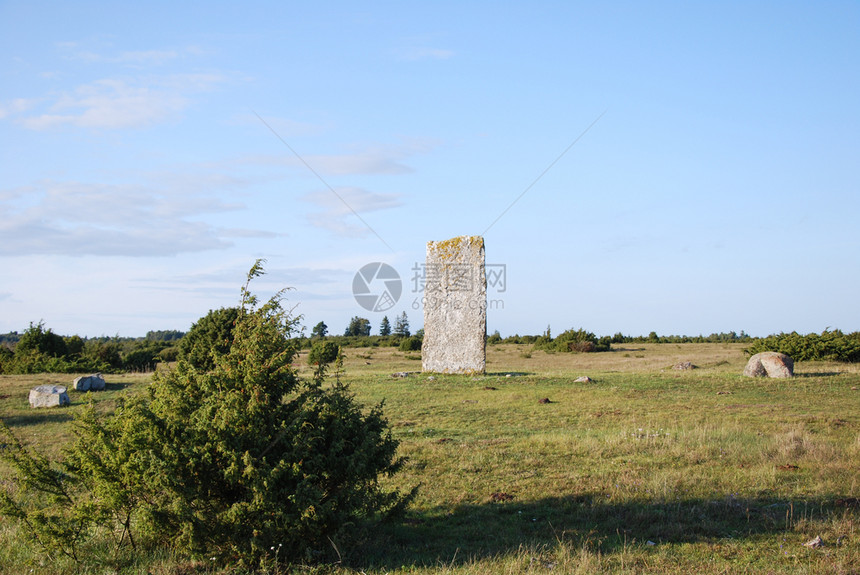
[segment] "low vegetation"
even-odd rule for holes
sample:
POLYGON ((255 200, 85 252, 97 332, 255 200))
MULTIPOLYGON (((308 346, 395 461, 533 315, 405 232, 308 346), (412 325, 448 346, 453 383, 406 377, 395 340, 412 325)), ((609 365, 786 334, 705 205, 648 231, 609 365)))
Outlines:
POLYGON ((535 341, 534 348, 554 352, 579 352, 583 353, 609 351, 611 343, 611 338, 605 337, 599 339, 592 333, 580 328, 581 329, 570 329, 563 332, 558 336, 552 339, 549 328, 546 333, 535 341))
POLYGON ((756 340, 745 350, 750 355, 766 351, 776 351, 788 355, 796 361, 817 361, 821 360, 832 361, 855 362, 860 361, 860 332, 845 334, 838 330, 826 331, 819 334, 814 333, 801 335, 796 332, 783 333, 756 340))

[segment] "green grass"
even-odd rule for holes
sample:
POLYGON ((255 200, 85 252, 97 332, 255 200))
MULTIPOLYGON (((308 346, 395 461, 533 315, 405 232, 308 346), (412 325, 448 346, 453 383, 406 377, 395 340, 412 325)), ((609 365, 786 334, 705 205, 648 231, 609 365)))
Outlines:
MULTIPOLYGON (((860 572, 860 371, 856 365, 818 362, 797 364, 794 380, 744 379, 742 344, 633 344, 602 354, 550 354, 515 345, 488 346, 488 375, 477 377, 416 374, 394 379, 391 373, 421 370, 413 354, 390 348, 347 349, 346 376, 363 404, 385 401, 385 412, 409 462, 401 473, 385 482, 404 491, 419 485, 418 495, 403 520, 361 527, 358 540, 333 542, 324 565, 296 567, 296 572, 359 573, 852 573, 860 572), (671 369, 678 361, 691 361, 700 368, 684 372, 671 369), (825 546, 813 550, 802 545, 819 535, 825 546), (581 374, 591 377, 594 383, 573 383, 581 374)), ((6 377, 0 381, 0 415, 27 441, 53 452, 68 438, 69 418, 84 400, 74 394, 72 409, 35 413, 26 406, 26 390, 39 383, 65 381, 65 376, 6 377)), ((73 572, 71 566, 41 565, 13 526, 1 524, 0 561, 10 564, 9 572, 73 572)), ((166 555, 123 563, 122 573, 235 573, 231 568, 218 570, 202 562, 177 562, 166 555)), ((109 391, 98 396, 106 410, 117 394, 133 392, 145 384, 146 377, 108 377, 109 391)), ((262 572, 285 572, 272 566, 262 572)))

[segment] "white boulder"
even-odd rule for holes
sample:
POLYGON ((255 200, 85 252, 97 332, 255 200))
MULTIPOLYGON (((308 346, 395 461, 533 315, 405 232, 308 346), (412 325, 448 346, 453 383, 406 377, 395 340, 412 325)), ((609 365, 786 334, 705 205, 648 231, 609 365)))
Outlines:
POLYGON ((32 408, 51 407, 56 407, 70 405, 70 399, 65 386, 53 385, 48 384, 36 387, 31 390, 29 394, 29 402, 32 408))

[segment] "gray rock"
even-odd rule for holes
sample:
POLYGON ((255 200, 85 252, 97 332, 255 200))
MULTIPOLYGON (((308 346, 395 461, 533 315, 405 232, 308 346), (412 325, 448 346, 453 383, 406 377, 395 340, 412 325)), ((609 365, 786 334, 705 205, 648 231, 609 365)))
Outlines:
POLYGON ((575 383, 592 383, 593 381, 590 377, 586 376, 581 376, 574 380, 575 383))
POLYGON ((744 370, 743 375, 750 377, 789 378, 793 376, 793 360, 785 354, 777 352, 762 352, 752 356, 749 360, 744 370))
POLYGON ((106 383, 100 373, 84 376, 80 376, 73 381, 73 389, 77 391, 100 391, 105 389, 106 383))
POLYGON ((487 305, 484 239, 479 236, 462 236, 443 241, 427 243, 424 300, 424 336, 422 348, 422 368, 425 372, 475 374, 484 374, 486 369, 486 311, 487 305))
POLYGON ((697 366, 693 365, 690 361, 680 362, 675 364, 672 369, 677 370, 691 370, 696 368, 697 366))
POLYGON ((29 402, 32 408, 55 407, 70 405, 70 399, 67 392, 67 388, 63 386, 46 384, 31 389, 29 396, 29 402))

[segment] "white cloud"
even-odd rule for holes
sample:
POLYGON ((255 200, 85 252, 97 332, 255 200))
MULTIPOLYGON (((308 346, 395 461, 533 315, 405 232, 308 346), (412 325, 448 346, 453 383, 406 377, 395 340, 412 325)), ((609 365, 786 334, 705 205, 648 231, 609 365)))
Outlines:
POLYGON ((317 205, 324 209, 320 212, 315 212, 309 215, 308 219, 312 225, 331 231, 336 234, 347 237, 362 237, 370 234, 377 233, 364 222, 356 218, 356 214, 394 208, 402 205, 400 194, 386 194, 370 192, 361 188, 351 187, 342 187, 331 190, 318 190, 305 195, 301 199, 317 205))
POLYGON ((291 149, 285 149, 283 154, 258 155, 242 158, 241 163, 269 165, 280 165, 310 169, 321 175, 400 175, 414 172, 414 169, 405 162, 409 157, 429 151, 439 145, 439 141, 427 139, 410 139, 399 145, 390 146, 384 145, 367 146, 359 151, 335 154, 306 154, 290 145, 300 155, 298 159, 291 149))
POLYGON ((53 98, 39 115, 24 116, 18 113, 18 122, 28 129, 43 130, 66 125, 94 129, 116 129, 145 127, 164 121, 185 109, 190 103, 189 96, 195 92, 205 91, 224 81, 225 77, 215 74, 181 74, 162 77, 134 79, 103 79, 80 86, 70 92, 64 92, 53 98))
POLYGON ((32 99, 16 98, 5 104, 0 104, 0 121, 8 116, 16 115, 27 111, 36 105, 36 100, 32 99))
POLYGON ((395 175, 410 173, 414 170, 382 150, 371 150, 353 154, 327 155, 311 155, 304 157, 305 161, 318 172, 334 175, 376 174, 395 175))
POLYGON ((241 204, 222 202, 216 189, 200 193, 196 185, 174 186, 98 184, 45 181, 31 187, 0 190, 0 256, 17 256, 38 254, 158 256, 225 248, 231 245, 230 238, 255 237, 274 237, 273 233, 260 230, 234 228, 226 229, 198 220, 203 215, 244 209, 241 204))
POLYGON ((270 154, 245 157, 239 162, 249 164, 262 165, 289 166, 305 170, 309 168, 320 175, 399 175, 414 172, 412 168, 402 162, 399 158, 388 155, 382 150, 353 153, 337 154, 303 155, 298 159, 289 149, 282 154, 270 154))

